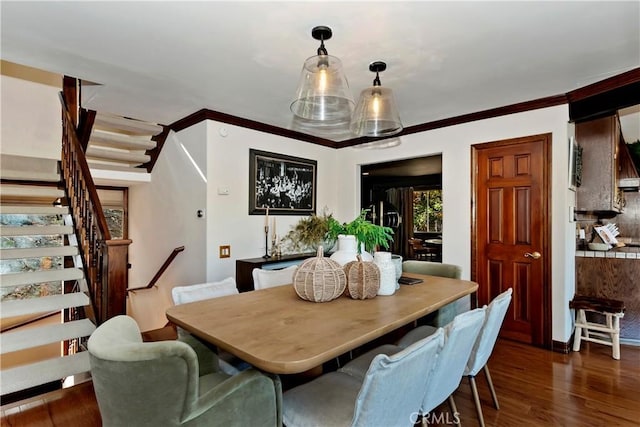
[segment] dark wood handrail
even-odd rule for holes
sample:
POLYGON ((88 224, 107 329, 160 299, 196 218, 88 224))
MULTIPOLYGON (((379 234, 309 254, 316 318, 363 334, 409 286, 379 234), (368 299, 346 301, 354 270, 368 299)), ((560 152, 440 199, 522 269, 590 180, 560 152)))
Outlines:
POLYGON ((110 232, 104 215, 95 184, 94 183, 90 171, 82 146, 77 137, 75 128, 64 98, 60 93, 61 102, 63 106, 63 133, 67 133, 63 146, 63 155, 62 159, 63 167, 63 171, 74 172, 72 168, 79 168, 79 174, 82 178, 84 182, 82 184, 74 182, 66 184, 69 187, 78 184, 82 185, 82 191, 87 193, 85 197, 86 201, 92 206, 93 213, 96 217, 96 221, 97 231, 103 240, 111 240, 110 232), (69 153, 73 158, 65 156, 65 148, 70 149, 69 153), (70 164, 69 160, 73 160, 75 164, 70 164))
MULTIPOLYGON (((61 92, 60 96, 62 107, 62 173, 65 190, 67 195, 82 259, 96 323, 100 324, 109 318, 126 312, 126 290, 128 286, 128 273, 127 268, 129 239, 112 239, 81 143, 65 96, 61 92)), ((89 132, 85 127, 83 134, 89 132)))
POLYGON ((148 289, 152 288, 176 257, 179 253, 185 250, 185 246, 181 246, 173 249, 172 253, 168 257, 158 271, 151 280, 147 286, 135 288, 127 289, 127 291, 134 291, 148 289))

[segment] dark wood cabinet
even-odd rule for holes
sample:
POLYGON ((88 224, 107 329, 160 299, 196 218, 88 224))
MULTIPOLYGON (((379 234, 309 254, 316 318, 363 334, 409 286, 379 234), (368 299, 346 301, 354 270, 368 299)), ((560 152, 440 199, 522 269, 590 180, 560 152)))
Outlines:
POLYGON ((621 338, 632 340, 640 343, 640 293, 637 289, 640 285, 637 279, 640 275, 640 259, 631 259, 592 257, 576 257, 576 294, 624 301, 626 309, 625 315, 621 322, 621 338))
POLYGON ((254 288, 252 272, 254 268, 264 268, 266 265, 268 269, 273 269, 284 268, 290 265, 298 264, 303 260, 317 255, 314 253, 308 253, 304 254, 298 254, 286 255, 276 258, 263 258, 263 257, 247 259, 242 259, 236 260, 236 281, 239 292, 244 292, 254 290, 254 288))
POLYGON ((618 157, 619 143, 621 139, 620 127, 617 115, 611 115, 606 117, 575 124, 575 134, 577 143, 582 149, 582 168, 581 185, 576 189, 577 203, 577 211, 601 213, 621 213, 624 206, 624 194, 617 186, 619 166, 618 157))

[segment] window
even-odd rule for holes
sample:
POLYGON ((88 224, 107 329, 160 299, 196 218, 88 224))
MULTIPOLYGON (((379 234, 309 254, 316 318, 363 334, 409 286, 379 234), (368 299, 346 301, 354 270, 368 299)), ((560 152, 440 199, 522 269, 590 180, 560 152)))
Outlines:
POLYGON ((442 208, 442 189, 432 189, 428 190, 413 191, 413 205, 414 227, 414 232, 425 232, 438 233, 442 231, 442 219, 443 215, 442 208))
POLYGON ((128 218, 128 188, 117 188, 111 187, 109 188, 98 188, 98 194, 112 239, 128 239, 128 228, 127 224, 128 218))
MULTIPOLYGON (((46 256, 35 258, 4 259, 0 260, 0 273, 20 273, 47 270, 63 269, 63 258, 59 256, 46 256)), ((0 299, 5 300, 19 300, 63 293, 60 281, 12 286, 1 286, 0 291, 0 299)), ((28 235, 24 236, 0 236, 0 248, 4 249, 23 248, 54 247, 63 245, 62 237, 58 235, 28 235)), ((63 219, 61 215, 15 214, 4 214, 0 215, 0 225, 12 227, 35 225, 41 226, 52 225, 63 225, 63 219)))

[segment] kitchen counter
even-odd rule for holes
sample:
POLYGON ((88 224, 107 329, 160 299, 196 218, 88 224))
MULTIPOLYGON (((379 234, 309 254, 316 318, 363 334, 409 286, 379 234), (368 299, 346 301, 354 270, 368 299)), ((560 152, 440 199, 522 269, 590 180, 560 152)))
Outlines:
POLYGON ((640 279, 640 251, 635 247, 622 247, 605 252, 599 251, 576 251, 575 265, 576 269, 576 294, 591 296, 624 301, 626 309, 625 314, 621 321, 621 338, 634 341, 640 344, 640 279))

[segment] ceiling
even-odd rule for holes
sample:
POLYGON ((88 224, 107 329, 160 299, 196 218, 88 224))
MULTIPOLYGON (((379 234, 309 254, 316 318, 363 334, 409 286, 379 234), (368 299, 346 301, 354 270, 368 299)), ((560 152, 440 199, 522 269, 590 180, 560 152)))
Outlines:
POLYGON ((382 85, 393 89, 404 126, 412 126, 469 113, 565 93, 640 66, 640 2, 481 2, 356 1, 256 2, 232 1, 188 2, 22 2, 1 1, 1 59, 98 83, 83 87, 83 107, 168 125, 204 108, 282 128, 296 130, 336 141, 352 138, 345 129, 295 121, 289 109, 304 59, 315 54, 319 43, 310 36, 312 26, 327 25, 333 29, 333 38, 325 42, 328 52, 342 60, 354 97, 374 80, 367 64, 374 60, 385 60, 389 66, 381 76, 382 85))

